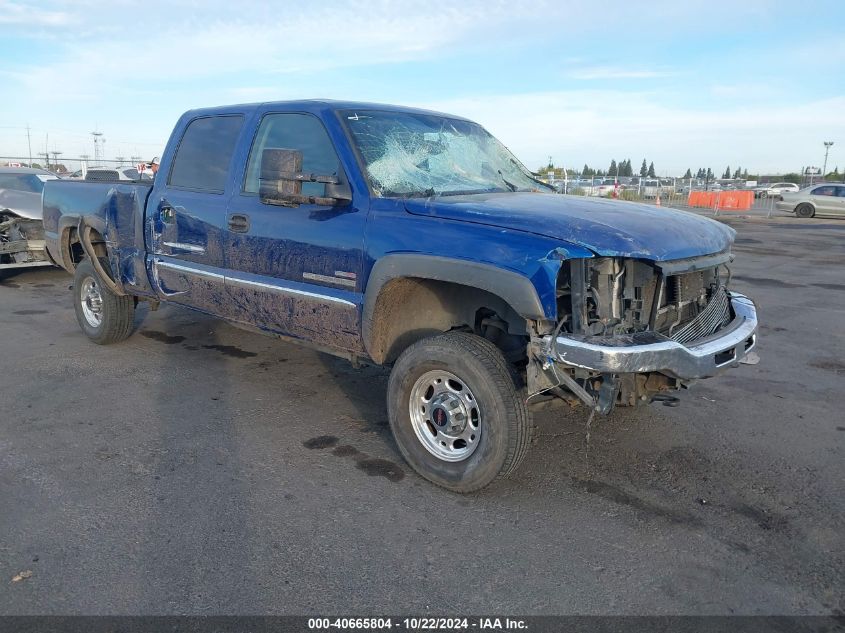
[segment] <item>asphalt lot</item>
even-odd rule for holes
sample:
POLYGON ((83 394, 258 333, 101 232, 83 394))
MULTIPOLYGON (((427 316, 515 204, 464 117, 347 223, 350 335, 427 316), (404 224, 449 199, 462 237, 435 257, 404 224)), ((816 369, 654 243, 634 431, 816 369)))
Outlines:
POLYGON ((65 272, 44 269, 7 274, 0 284, 0 614, 353 614, 404 613, 433 614, 842 614, 845 559, 845 417, 842 406, 845 351, 845 221, 723 215, 738 231, 733 287, 756 298, 763 323, 758 350, 762 362, 697 385, 682 395, 682 406, 619 411, 595 422, 587 445, 584 411, 561 408, 536 412, 537 440, 517 476, 471 496, 458 496, 426 483, 403 464, 388 431, 384 401, 387 373, 377 368, 354 369, 344 361, 246 332, 186 310, 165 306, 155 314, 140 310, 130 340, 107 348, 89 343, 76 325, 65 272), (32 576, 11 582, 23 570, 32 576))

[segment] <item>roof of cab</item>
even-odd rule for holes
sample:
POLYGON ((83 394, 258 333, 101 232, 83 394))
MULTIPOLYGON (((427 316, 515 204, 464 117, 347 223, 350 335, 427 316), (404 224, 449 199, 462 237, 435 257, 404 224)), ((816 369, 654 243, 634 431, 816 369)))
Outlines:
POLYGON ((355 110, 378 110, 392 112, 402 112, 440 116, 454 119, 467 120, 463 117, 425 109, 396 105, 365 102, 322 99, 277 101, 240 104, 194 109, 184 113, 193 117, 207 115, 223 114, 239 112, 246 112, 260 108, 265 109, 274 106, 282 107, 287 110, 294 109, 314 113, 320 113, 328 111, 355 110))

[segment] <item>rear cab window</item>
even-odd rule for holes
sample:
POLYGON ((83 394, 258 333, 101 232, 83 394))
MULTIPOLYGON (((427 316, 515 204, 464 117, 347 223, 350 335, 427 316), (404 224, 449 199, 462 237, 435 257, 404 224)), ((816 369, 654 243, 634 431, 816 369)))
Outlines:
POLYGON ((229 173, 230 165, 244 121, 243 115, 219 115, 199 118, 192 121, 188 124, 178 147, 169 175, 167 184, 172 187, 218 194, 224 193, 229 173))

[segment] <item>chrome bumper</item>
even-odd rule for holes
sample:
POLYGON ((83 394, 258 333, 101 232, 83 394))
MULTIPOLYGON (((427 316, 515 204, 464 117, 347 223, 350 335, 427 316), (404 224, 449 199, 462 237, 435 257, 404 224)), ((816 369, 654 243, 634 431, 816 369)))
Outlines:
POLYGON ((756 344, 758 322, 754 303, 745 296, 731 292, 730 297, 734 318, 729 324, 713 335, 687 346, 653 333, 643 333, 638 335, 610 337, 570 337, 560 336, 551 343, 551 354, 554 360, 566 365, 608 374, 659 372, 684 380, 711 377, 739 362, 756 344))

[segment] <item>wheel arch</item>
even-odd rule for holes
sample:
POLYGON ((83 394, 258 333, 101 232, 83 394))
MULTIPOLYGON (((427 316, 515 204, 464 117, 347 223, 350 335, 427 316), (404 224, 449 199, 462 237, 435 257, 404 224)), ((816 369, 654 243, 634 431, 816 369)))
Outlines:
POLYGON ((524 334, 526 320, 540 320, 546 318, 538 293, 529 278, 493 265, 437 256, 414 254, 392 254, 379 259, 369 276, 364 299, 362 329, 364 345, 370 357, 377 363, 390 363, 407 347, 425 336, 476 323, 480 310, 488 309, 503 321, 508 334, 524 334))

